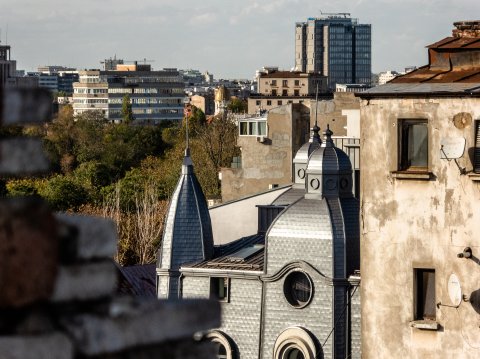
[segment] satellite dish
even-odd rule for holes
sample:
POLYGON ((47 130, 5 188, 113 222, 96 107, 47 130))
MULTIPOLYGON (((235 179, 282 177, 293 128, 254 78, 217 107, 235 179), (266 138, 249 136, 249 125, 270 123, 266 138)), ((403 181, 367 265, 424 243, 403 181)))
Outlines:
POLYGON ((456 275, 452 273, 449 278, 448 283, 448 290, 449 296, 451 301, 454 306, 459 306, 462 300, 462 292, 459 279, 456 275))
POLYGON ((469 126, 472 122, 472 116, 470 113, 464 112, 460 112, 453 117, 453 122, 455 127, 459 129, 464 129, 464 128, 469 126))
POLYGON ((457 159, 463 156, 465 148, 466 142, 465 138, 461 137, 446 137, 441 139, 441 143, 440 156, 441 159, 457 159))

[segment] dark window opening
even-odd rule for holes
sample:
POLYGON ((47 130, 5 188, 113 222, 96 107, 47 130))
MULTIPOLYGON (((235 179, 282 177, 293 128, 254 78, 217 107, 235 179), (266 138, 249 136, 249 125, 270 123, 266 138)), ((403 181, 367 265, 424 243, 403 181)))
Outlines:
POLYGON ((415 284, 416 288, 415 297, 416 302, 415 305, 415 320, 426 320, 424 319, 435 320, 436 318, 436 311, 435 288, 435 269, 415 269, 415 284))
POLYGON ((399 163, 399 170, 424 171, 428 170, 428 129, 426 120, 401 120, 400 125, 399 143, 400 147, 399 150, 400 154, 399 163))
POLYGON ((475 173, 480 173, 480 120, 476 120, 475 123, 475 128, 474 149, 474 160, 473 169, 475 173))
POLYGON ((299 96, 299 90, 294 90, 294 96, 299 96))
POLYGON ((277 96, 277 90, 273 89, 272 92, 272 96, 277 96))
POLYGON ((282 96, 288 96, 288 91, 286 90, 282 90, 282 96))
POLYGON ((302 308, 306 306, 310 301, 312 297, 313 293, 313 286, 311 281, 307 274, 303 272, 299 271, 292 271, 286 278, 284 282, 284 293, 287 300, 291 305, 297 308, 302 308))
POLYGON ((229 298, 229 278, 225 277, 214 277, 210 278, 210 298, 212 299, 216 299, 220 301, 228 302, 229 298))

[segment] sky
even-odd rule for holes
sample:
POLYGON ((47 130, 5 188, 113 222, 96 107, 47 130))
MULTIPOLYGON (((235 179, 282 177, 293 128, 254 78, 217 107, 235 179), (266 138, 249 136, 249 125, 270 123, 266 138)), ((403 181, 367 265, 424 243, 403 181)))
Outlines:
POLYGON ((40 65, 62 65, 81 69, 101 67, 100 61, 114 56, 129 61, 148 59, 154 69, 173 67, 183 69, 192 68, 213 73, 216 78, 253 78, 255 71, 263 66, 277 66, 282 69, 291 69, 294 65, 294 39, 295 23, 326 13, 349 13, 360 22, 372 25, 372 71, 401 70, 408 66, 421 66, 428 62, 426 46, 452 34, 453 22, 461 20, 475 20, 480 18, 480 0, 332 0, 328 1, 296 0, 191 0, 174 1, 154 0, 83 0, 79 1, 39 0, 0 0, 0 15, 1 43, 12 45, 12 59, 17 60, 17 68, 33 72, 40 65))

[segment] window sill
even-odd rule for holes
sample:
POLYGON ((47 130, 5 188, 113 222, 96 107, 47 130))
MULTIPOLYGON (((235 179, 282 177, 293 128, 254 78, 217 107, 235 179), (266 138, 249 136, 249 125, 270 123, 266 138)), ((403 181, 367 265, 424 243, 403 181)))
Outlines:
POLYGON ((430 330, 435 331, 439 330, 439 323, 434 320, 415 320, 410 322, 410 327, 423 330, 430 330))
POLYGON ((422 180, 430 180, 434 177, 432 172, 424 171, 392 171, 391 174, 393 178, 400 179, 422 180))
POLYGON ((471 173, 467 175, 470 177, 469 178, 473 181, 480 181, 480 173, 471 173))

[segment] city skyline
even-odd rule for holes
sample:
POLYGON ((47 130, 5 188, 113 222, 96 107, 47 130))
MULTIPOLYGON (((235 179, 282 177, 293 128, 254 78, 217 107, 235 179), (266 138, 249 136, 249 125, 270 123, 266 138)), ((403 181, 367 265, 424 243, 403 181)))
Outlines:
POLYGON ((131 2, 107 0, 100 3, 92 0, 84 0, 79 7, 67 6, 58 0, 45 0, 41 2, 30 0, 18 0, 14 6, 7 6, 6 0, 0 0, 2 11, 0 15, 1 43, 5 44, 8 30, 8 44, 12 46, 12 59, 17 60, 17 68, 33 72, 39 65, 62 65, 82 68, 101 68, 100 61, 115 55, 126 60, 154 59, 152 65, 156 70, 164 67, 193 68, 213 73, 216 78, 252 78, 256 70, 264 66, 277 66, 283 69, 294 68, 295 24, 308 18, 321 16, 320 10, 326 13, 346 12, 363 23, 372 25, 372 71, 402 70, 407 66, 421 66, 428 62, 424 47, 451 34, 447 31, 455 21, 472 20, 471 14, 480 13, 480 3, 470 0, 459 0, 454 7, 449 0, 407 0, 401 3, 390 0, 370 0, 338 1, 334 4, 294 0, 227 2, 206 0, 200 5, 190 0, 172 4, 165 1, 142 0, 132 7, 131 2))

